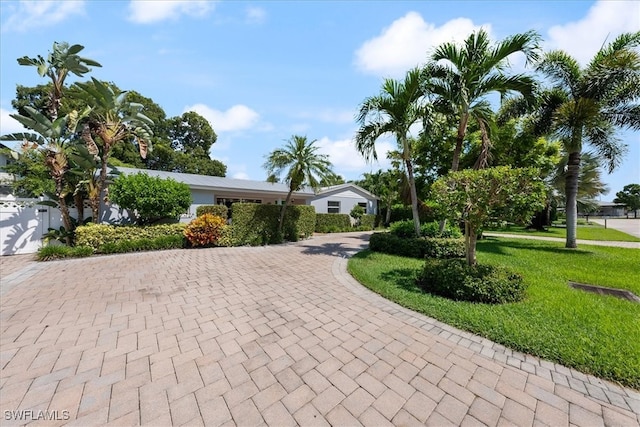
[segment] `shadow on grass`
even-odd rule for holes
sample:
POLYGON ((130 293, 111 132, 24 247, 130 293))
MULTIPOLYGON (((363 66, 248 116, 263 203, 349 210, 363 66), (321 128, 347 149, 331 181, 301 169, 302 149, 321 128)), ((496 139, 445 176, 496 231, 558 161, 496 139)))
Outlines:
POLYGON ((387 271, 380 274, 381 279, 389 282, 403 290, 415 293, 423 294, 425 292, 416 284, 417 274, 418 273, 415 269, 405 268, 400 268, 387 271))
POLYGON ((592 252, 580 249, 570 249, 562 247, 555 247, 549 246, 556 242, 544 242, 532 240, 530 241, 511 239, 512 240, 504 240, 504 238, 494 237, 486 237, 478 241, 477 250, 481 252, 512 256, 514 254, 506 253, 505 248, 521 249, 558 254, 590 255, 592 252))

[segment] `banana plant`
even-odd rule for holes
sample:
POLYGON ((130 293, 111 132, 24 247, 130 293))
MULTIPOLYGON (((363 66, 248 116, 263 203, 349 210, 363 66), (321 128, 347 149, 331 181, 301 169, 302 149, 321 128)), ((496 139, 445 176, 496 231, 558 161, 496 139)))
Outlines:
POLYGON ((127 91, 121 91, 108 83, 92 78, 92 82, 79 83, 77 84, 84 93, 83 98, 92 109, 81 136, 90 154, 99 155, 100 163, 100 173, 90 196, 90 201, 94 223, 98 223, 100 212, 100 198, 107 182, 107 169, 110 152, 114 145, 124 141, 137 144, 141 157, 146 158, 147 153, 152 150, 151 141, 153 121, 142 113, 143 108, 142 104, 127 101, 126 97, 127 91))

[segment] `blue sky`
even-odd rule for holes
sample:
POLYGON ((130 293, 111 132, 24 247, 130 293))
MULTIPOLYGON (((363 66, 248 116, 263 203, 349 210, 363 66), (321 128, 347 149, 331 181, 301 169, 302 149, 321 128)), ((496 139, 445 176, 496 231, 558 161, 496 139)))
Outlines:
MULTIPOLYGON (((585 64, 605 41, 622 32, 640 30, 640 2, 632 1, 366 1, 189 1, 0 1, 0 130, 2 134, 19 130, 17 123, 9 117, 16 84, 31 85, 42 83, 34 69, 17 65, 16 58, 48 53, 54 40, 85 45, 82 54, 103 64, 89 75, 116 83, 120 88, 136 90, 161 105, 170 117, 192 109, 208 119, 219 137, 210 154, 228 165, 228 177, 265 180, 264 156, 295 133, 317 139, 322 152, 329 155, 336 172, 348 179, 357 179, 362 173, 386 167, 385 152, 394 147, 394 140, 384 139, 378 143, 379 164, 368 164, 354 151, 352 139, 357 128, 353 118, 358 105, 367 97, 378 93, 384 77, 401 78, 407 69, 424 62, 430 49, 444 41, 464 39, 470 32, 483 26, 496 39, 533 29, 542 35, 546 49, 564 49, 585 64)), ((605 178, 612 191, 601 199, 610 201, 625 184, 640 181, 640 137, 630 132, 618 134, 630 147, 621 167, 605 178)), ((516 58, 514 68, 521 71, 523 64, 516 58)))

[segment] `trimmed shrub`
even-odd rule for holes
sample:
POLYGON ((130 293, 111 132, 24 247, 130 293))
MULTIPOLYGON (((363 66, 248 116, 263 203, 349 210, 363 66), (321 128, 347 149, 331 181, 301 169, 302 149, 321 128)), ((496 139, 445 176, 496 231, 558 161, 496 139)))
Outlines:
POLYGON ((418 278, 418 285, 427 292, 453 299, 490 304, 499 304, 520 301, 526 297, 526 288, 521 276, 503 267, 488 265, 477 265, 470 268, 464 259, 427 259, 424 267, 418 278))
POLYGON ((195 247, 202 246, 207 246, 216 245, 222 234, 222 230, 226 225, 226 221, 222 218, 209 213, 206 213, 196 218, 189 223, 184 230, 184 235, 191 245, 195 247))
POLYGON ((456 258, 465 256, 465 247, 463 239, 437 238, 402 238, 390 233, 375 233, 370 236, 369 247, 373 251, 414 258, 456 258))
POLYGON ((306 205, 291 205, 287 207, 283 227, 283 235, 278 235, 277 230, 282 205, 269 205, 250 203, 233 203, 232 208, 232 218, 234 241, 239 245, 261 245, 273 243, 280 243, 284 240, 289 241, 296 241, 301 237, 306 238, 312 235, 316 220, 315 207, 306 205))
POLYGON ((196 212, 196 216, 198 217, 205 214, 211 214, 222 218, 226 220, 228 217, 228 208, 224 205, 202 205, 197 207, 196 212))
POLYGON ((379 218, 375 215, 371 214, 366 214, 362 216, 360 220, 360 224, 359 228, 364 230, 362 231, 374 230, 377 224, 379 218))
MULTIPOLYGON (((435 221, 421 224, 421 237, 436 238, 459 238, 463 236, 459 228, 455 225, 448 222, 441 234, 439 230, 440 226, 438 222, 435 221)), ((390 225, 390 232, 399 237, 415 237, 415 234, 413 220, 397 221, 390 225)))
POLYGON ((76 246, 88 246, 97 252, 102 245, 144 239, 155 239, 159 237, 170 236, 178 236, 182 237, 185 224, 179 223, 174 224, 168 224, 148 226, 143 227, 137 226, 116 226, 108 224, 87 224, 76 228, 76 246))
POLYGON ((187 184, 181 183, 169 178, 165 179, 150 176, 144 173, 140 173, 132 175, 119 175, 109 187, 109 200, 121 208, 135 212, 138 225, 150 224, 165 219, 178 220, 179 216, 188 210, 192 201, 191 193, 187 184))
MULTIPOLYGON (((429 201, 418 204, 419 218, 421 223, 434 221, 438 219, 436 205, 432 202, 429 201)), ((410 205, 406 206, 401 204, 395 204, 397 205, 392 205, 391 210, 390 223, 394 222, 413 219, 412 209, 410 205)), ((386 218, 386 207, 383 207, 380 213, 382 218, 386 218)))
POLYGON ((81 257, 87 257, 93 255, 93 249, 86 246, 78 246, 72 247, 61 245, 48 245, 38 249, 36 257, 39 261, 47 261, 59 259, 81 257))
POLYGON ((354 205, 351 211, 350 212, 350 216, 355 220, 358 225, 362 217, 366 212, 365 208, 359 205, 354 205))
POLYGON ((322 213, 316 214, 315 223, 315 231, 319 233, 325 233, 338 232, 351 231, 351 223, 349 215, 345 214, 327 214, 322 213))
POLYGON ((185 241, 182 235, 169 235, 167 236, 162 236, 151 239, 140 239, 128 241, 122 241, 115 243, 108 243, 103 245, 99 248, 98 252, 103 254, 122 253, 144 251, 175 249, 179 249, 185 247, 185 241))
POLYGON ((235 229, 233 225, 226 225, 222 230, 221 235, 217 243, 217 246, 222 247, 232 247, 241 245, 241 239, 238 238, 236 234, 235 229))

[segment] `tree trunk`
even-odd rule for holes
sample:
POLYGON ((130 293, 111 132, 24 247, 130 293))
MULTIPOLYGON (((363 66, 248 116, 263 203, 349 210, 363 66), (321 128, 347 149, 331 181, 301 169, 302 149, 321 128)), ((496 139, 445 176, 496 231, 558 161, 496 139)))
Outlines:
POLYGON ((464 113, 461 118, 458 129, 456 139, 456 145, 454 151, 453 161, 452 164, 451 171, 457 171, 459 167, 459 162, 463 143, 466 132, 467 125, 469 116, 468 113, 464 113))
POLYGON ((412 211, 415 230, 417 237, 420 237, 420 223, 418 207, 417 191, 416 189, 414 176, 413 169, 410 159, 406 159, 405 162, 407 170, 410 188, 411 196, 412 211))
POLYGON ((387 209, 386 214, 385 221, 384 225, 387 226, 390 224, 391 214, 392 203, 392 199, 390 196, 389 199, 387 201, 387 209))
POLYGON ((478 120, 481 132, 481 138, 482 142, 479 156, 473 168, 477 170, 487 168, 489 164, 490 156, 491 142, 485 124, 482 120, 478 120))
POLYGON ((72 246, 73 242, 71 237, 71 233, 73 230, 73 224, 70 217, 69 210, 64 195, 64 185, 62 177, 58 177, 60 178, 55 179, 56 187, 56 194, 58 198, 59 210, 60 208, 64 228, 67 232, 67 235, 65 239, 67 246, 72 246))
POLYGON ((84 200, 83 196, 81 192, 77 192, 74 196, 74 202, 76 206, 78 219, 77 217, 77 224, 82 224, 84 219, 84 206, 83 204, 84 200))
POLYGON ((576 235, 577 237, 577 202, 578 184, 581 153, 578 151, 569 153, 566 177, 565 176, 566 214, 566 248, 577 248, 576 235))
POLYGON ((100 175, 96 183, 96 189, 95 193, 91 197, 90 203, 92 208, 93 223, 98 224, 100 220, 99 216, 100 214, 100 201, 107 178, 107 164, 109 156, 110 146, 106 141, 103 141, 103 146, 101 160, 101 166, 100 175))
POLYGON ((281 236, 283 235, 283 228, 284 220, 286 209, 290 201, 292 195, 293 189, 290 189, 290 190, 285 200, 285 203, 282 208, 280 214, 278 225, 278 235, 281 236))
POLYGON ((477 262, 476 257, 477 230, 470 226, 466 220, 465 223, 465 236, 466 256, 467 266, 475 266, 477 262))

